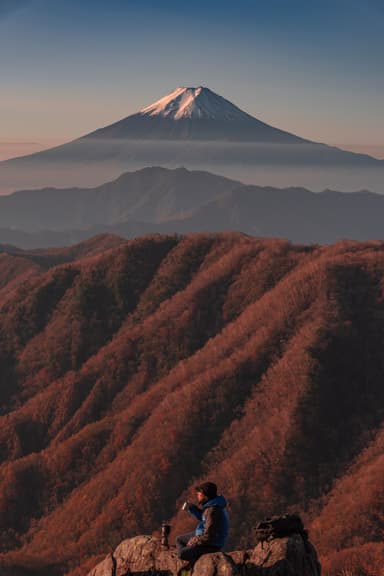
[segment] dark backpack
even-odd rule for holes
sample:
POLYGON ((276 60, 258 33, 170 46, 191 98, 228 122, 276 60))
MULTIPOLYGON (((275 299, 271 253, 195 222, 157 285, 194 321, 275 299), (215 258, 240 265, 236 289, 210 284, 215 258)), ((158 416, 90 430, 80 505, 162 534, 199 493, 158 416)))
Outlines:
POLYGON ((306 541, 308 537, 307 531, 304 528, 303 522, 299 516, 294 514, 288 515, 289 514, 282 516, 276 516, 266 519, 258 524, 255 530, 256 539, 261 542, 277 538, 281 538, 296 534, 300 534, 306 541))

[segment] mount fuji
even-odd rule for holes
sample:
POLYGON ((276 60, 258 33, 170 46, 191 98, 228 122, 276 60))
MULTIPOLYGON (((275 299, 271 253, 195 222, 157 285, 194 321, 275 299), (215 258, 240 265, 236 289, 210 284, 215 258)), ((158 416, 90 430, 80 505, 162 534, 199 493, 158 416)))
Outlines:
POLYGON ((112 124, 94 131, 66 144, 27 156, 0 162, 0 193, 6 193, 22 188, 49 186, 94 186, 116 177, 123 172, 156 165, 171 168, 182 166, 192 169, 208 170, 248 183, 276 186, 304 186, 313 190, 336 188, 340 190, 370 189, 380 193, 384 192, 384 162, 366 155, 354 153, 311 141, 269 125, 243 111, 235 105, 206 87, 181 87, 135 113, 112 124))
POLYGON ((113 124, 95 131, 85 137, 113 139, 148 139, 220 141, 293 143, 306 142, 302 139, 264 123, 246 113, 229 101, 205 87, 180 87, 164 97, 134 114, 113 124))

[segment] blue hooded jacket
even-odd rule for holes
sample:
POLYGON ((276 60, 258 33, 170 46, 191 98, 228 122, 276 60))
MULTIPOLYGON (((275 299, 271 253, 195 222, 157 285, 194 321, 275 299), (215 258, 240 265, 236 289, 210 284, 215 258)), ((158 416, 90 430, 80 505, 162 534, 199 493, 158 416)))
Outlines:
POLYGON ((229 527, 229 520, 226 508, 226 501, 223 495, 219 495, 203 504, 202 509, 195 505, 190 505, 187 510, 200 521, 195 530, 195 536, 197 536, 200 544, 205 544, 222 548, 225 544, 228 535, 229 527))

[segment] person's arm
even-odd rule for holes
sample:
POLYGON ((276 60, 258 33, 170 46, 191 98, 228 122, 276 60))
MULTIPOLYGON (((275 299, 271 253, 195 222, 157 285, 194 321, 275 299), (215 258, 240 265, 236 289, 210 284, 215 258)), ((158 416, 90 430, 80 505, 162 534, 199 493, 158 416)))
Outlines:
POLYGON ((189 513, 199 520, 200 522, 202 519, 202 510, 197 506, 193 504, 189 504, 187 509, 189 513))
POLYGON ((222 510, 217 507, 211 507, 206 510, 206 516, 205 529, 203 534, 199 536, 194 537, 194 545, 210 545, 215 541, 222 519, 222 510))

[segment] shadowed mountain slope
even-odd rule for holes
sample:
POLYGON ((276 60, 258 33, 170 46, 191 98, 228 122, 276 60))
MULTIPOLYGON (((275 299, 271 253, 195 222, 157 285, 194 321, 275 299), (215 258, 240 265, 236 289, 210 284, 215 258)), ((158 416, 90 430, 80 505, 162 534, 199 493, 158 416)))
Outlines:
POLYGON ((184 168, 170 170, 158 167, 153 167, 134 172, 125 173, 115 180, 92 189, 82 188, 62 189, 48 188, 15 192, 8 196, 0 197, 0 226, 30 232, 45 230, 55 231, 85 229, 97 225, 113 225, 128 220, 153 222, 158 223, 172 219, 185 217, 194 212, 200 206, 229 192, 241 183, 206 172, 189 171, 184 168))
MULTIPOLYGON (((384 196, 366 191, 348 193, 326 190, 320 193, 314 193, 302 188, 288 188, 282 189, 254 186, 242 186, 196 210, 194 214, 180 222, 170 222, 163 224, 161 230, 176 231, 184 233, 199 231, 215 231, 236 230, 256 236, 285 238, 295 242, 329 244, 341 239, 359 240, 371 240, 384 238, 384 196)), ((119 226, 121 234, 124 226, 119 226)))
POLYGON ((371 546, 371 568, 382 553, 383 503, 377 496, 376 477, 380 472, 384 400, 382 391, 384 312, 384 244, 346 242, 326 247, 295 246, 284 240, 258 240, 239 234, 202 234, 187 236, 150 236, 119 244, 110 249, 34 273, 0 301, 0 360, 1 376, 0 457, 1 565, 30 568, 34 574, 82 574, 125 537, 156 531, 163 519, 171 519, 174 534, 191 528, 191 523, 178 508, 197 482, 209 478, 216 481, 229 500, 232 523, 230 547, 246 547, 252 540, 252 529, 259 518, 293 509, 304 514, 314 527, 312 537, 327 563, 332 554, 333 564, 353 558, 356 566, 368 563, 360 548, 371 546), (367 493, 358 505, 351 499, 352 483, 367 493), (338 515, 341 508, 351 521, 347 528, 338 515), (352 522, 361 511, 365 521, 352 522))

